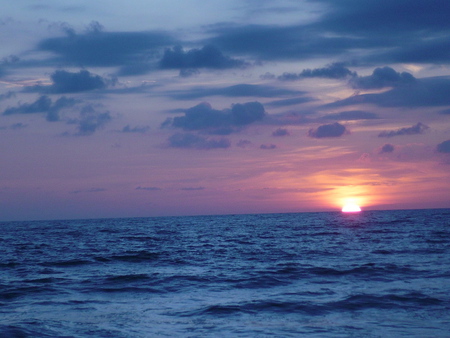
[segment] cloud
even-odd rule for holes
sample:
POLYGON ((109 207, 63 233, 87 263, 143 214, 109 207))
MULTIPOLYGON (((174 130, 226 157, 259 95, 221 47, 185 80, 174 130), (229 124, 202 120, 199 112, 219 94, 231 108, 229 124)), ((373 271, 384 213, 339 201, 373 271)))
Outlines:
POLYGON ((325 107, 334 107, 365 104, 375 104, 384 107, 403 107, 446 106, 450 105, 450 95, 447 94, 450 92, 450 77, 431 77, 418 79, 409 85, 399 86, 385 92, 374 94, 369 94, 355 95, 343 100, 337 101, 333 103, 325 105, 325 107))
POLYGON ((12 65, 20 61, 20 58, 18 56, 14 55, 10 55, 7 57, 3 57, 0 61, 0 78, 3 77, 8 74, 8 70, 7 69, 12 65))
POLYGON ((260 147, 260 149, 268 150, 272 150, 277 148, 278 147, 274 144, 262 144, 260 147))
POLYGON ((349 82, 352 87, 356 89, 378 89, 386 87, 395 87, 409 84, 414 83, 416 79, 412 74, 405 72, 400 73, 395 71, 392 67, 384 67, 382 68, 376 68, 370 76, 354 76, 349 82))
POLYGON ((0 94, 0 101, 15 97, 16 96, 15 92, 11 91, 9 91, 3 94, 0 94))
POLYGON ((339 137, 341 137, 346 131, 346 127, 336 122, 337 123, 322 125, 320 126, 316 129, 310 129, 308 133, 309 136, 315 138, 339 137))
POLYGON ((390 153, 394 151, 395 147, 391 144, 386 144, 382 146, 379 152, 380 153, 390 153))
POLYGON ((205 190, 205 188, 203 187, 185 187, 187 188, 182 188, 179 190, 186 191, 198 191, 205 190))
POLYGON ((69 192, 72 194, 87 193, 94 193, 103 192, 107 190, 103 188, 90 188, 92 189, 81 190, 77 190, 69 192))
POLYGON ((437 151, 441 153, 450 153, 450 140, 447 140, 437 145, 437 151))
POLYGON ((421 123, 417 123, 417 124, 410 127, 401 128, 397 130, 393 131, 384 131, 379 134, 378 137, 390 137, 404 135, 410 135, 421 134, 427 129, 429 129, 429 127, 421 123))
POLYGON ((288 136, 289 134, 288 130, 283 128, 279 128, 275 130, 272 134, 272 136, 277 137, 288 136))
POLYGON ((127 133, 145 133, 151 128, 148 126, 142 126, 130 127, 130 125, 125 125, 127 126, 123 127, 122 132, 127 133))
POLYGON ((425 2, 412 2, 408 0, 398 0, 394 1, 384 0, 369 0, 362 2, 355 0, 349 0, 341 2, 337 2, 332 0, 318 0, 323 3, 328 4, 329 10, 317 24, 326 29, 331 29, 336 32, 360 34, 364 36, 373 36, 382 37, 388 39, 392 36, 398 34, 402 36, 407 33, 425 31, 429 33, 440 32, 443 30, 450 29, 450 24, 446 15, 450 10, 450 4, 444 0, 429 0, 425 2))
POLYGON ((248 65, 244 61, 231 58, 223 55, 219 49, 211 45, 207 45, 200 49, 192 49, 186 52, 182 48, 181 46, 177 46, 172 49, 166 49, 160 63, 160 68, 165 69, 193 69, 200 68, 223 69, 241 67, 248 65))
POLYGON ((86 70, 81 70, 77 73, 72 73, 67 71, 61 70, 57 70, 51 75, 52 85, 48 86, 37 85, 26 89, 26 91, 37 91, 41 92, 61 94, 62 93, 73 93, 105 88, 107 84, 107 81, 98 75, 93 74, 86 70))
POLYGON ((231 146, 231 142, 225 138, 216 139, 203 137, 198 135, 187 133, 178 133, 169 137, 168 141, 170 147, 177 148, 205 149, 229 148, 231 146))
POLYGON ((14 123, 16 124, 12 124, 10 127, 10 129, 15 130, 17 130, 25 128, 28 125, 21 123, 14 123))
POLYGON ((353 111, 343 111, 338 113, 325 115, 324 117, 325 119, 340 120, 357 120, 372 119, 376 119, 379 117, 374 113, 364 111, 356 110, 355 110, 353 111))
POLYGON ((242 139, 237 142, 236 146, 241 148, 245 148, 253 144, 252 143, 252 142, 248 140, 247 140, 242 139))
POLYGON ((428 63, 449 64, 450 44, 449 32, 447 31, 445 36, 436 36, 428 39, 424 38, 415 39, 411 42, 400 45, 402 47, 393 48, 386 52, 376 53, 367 58, 369 61, 378 62, 380 61, 394 63, 428 63))
POLYGON ((138 186, 135 190, 153 191, 158 191, 162 190, 161 188, 157 187, 144 187, 138 186))
POLYGON ((417 62, 426 63, 435 62, 450 63, 450 27, 447 14, 450 10, 450 4, 444 0, 417 1, 401 0, 392 1, 386 0, 368 0, 363 2, 356 0, 339 1, 331 0, 318 0, 315 4, 321 4, 321 16, 310 23, 285 26, 279 24, 261 25, 247 24, 249 25, 222 24, 210 26, 207 32, 211 37, 203 42, 213 44, 225 51, 254 58, 258 60, 302 60, 321 57, 348 58, 357 59, 366 64, 370 63, 374 64, 394 62, 399 63, 417 62))
POLYGON ((362 48, 367 43, 363 40, 350 37, 327 37, 317 28, 312 29, 306 25, 281 26, 279 25, 228 25, 225 24, 211 27, 208 33, 216 35, 204 42, 215 45, 226 51, 251 56, 259 60, 302 60, 314 57, 320 57, 335 56, 345 52, 350 48, 362 48))
POLYGON ((128 66, 137 63, 147 63, 149 56, 151 57, 158 49, 176 43, 175 39, 165 32, 104 32, 91 30, 83 34, 77 34, 74 32, 63 37, 48 38, 41 41, 37 46, 38 50, 55 53, 58 56, 50 61, 56 65, 85 67, 86 66, 104 67, 119 66, 128 66))
POLYGON ((239 126, 244 126, 263 119, 265 116, 265 110, 262 104, 258 102, 248 102, 243 104, 238 103, 232 105, 231 112, 231 117, 232 125, 239 126))
POLYGON ((52 100, 47 96, 41 96, 34 102, 29 104, 25 103, 18 106, 19 107, 15 107, 7 108, 3 113, 3 115, 24 114, 30 114, 48 112, 46 111, 50 110, 52 104, 52 100))
POLYGON ((169 125, 187 130, 208 130, 213 133, 218 134, 228 134, 234 131, 236 127, 242 127, 261 120, 265 117, 266 113, 262 104, 258 102, 249 102, 242 104, 232 104, 231 109, 227 109, 220 111, 212 108, 212 106, 208 103, 204 102, 186 110, 184 116, 175 117, 164 122, 163 126, 169 125))
POLYGON ((6 109, 3 113, 3 115, 24 114, 47 113, 46 117, 47 121, 51 122, 60 120, 59 113, 62 109, 74 106, 78 101, 72 98, 68 98, 64 96, 59 98, 58 100, 53 103, 51 99, 48 96, 44 95, 38 98, 35 102, 28 104, 29 103, 22 104, 17 107, 11 107, 6 109))
POLYGON ((79 119, 72 122, 77 124, 78 131, 78 135, 85 135, 83 136, 91 135, 99 129, 104 127, 112 119, 109 112, 98 113, 92 105, 86 105, 81 110, 79 119))
POLYGON ((202 87, 198 87, 185 91, 175 91, 168 94, 173 98, 181 100, 187 100, 196 99, 209 96, 243 97, 280 97, 287 96, 304 94, 305 92, 262 85, 239 84, 231 86, 218 88, 202 87))
POLYGON ((79 101, 73 98, 68 98, 64 96, 62 96, 53 104, 47 113, 46 117, 47 121, 54 122, 54 121, 58 121, 60 120, 59 111, 65 108, 71 107, 78 103, 79 101))
POLYGON ((346 67, 344 63, 338 62, 330 64, 326 67, 322 68, 310 69, 305 69, 300 73, 284 73, 277 79, 284 81, 290 81, 297 80, 305 78, 319 78, 338 79, 342 79, 346 78, 350 76, 356 76, 356 73, 351 71, 346 67))

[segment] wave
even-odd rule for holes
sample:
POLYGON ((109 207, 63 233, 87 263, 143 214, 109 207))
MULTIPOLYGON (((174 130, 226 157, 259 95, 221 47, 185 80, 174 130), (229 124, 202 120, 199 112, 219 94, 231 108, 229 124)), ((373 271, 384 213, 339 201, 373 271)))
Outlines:
POLYGON ((402 308, 406 309, 409 308, 421 307, 431 305, 437 305, 442 303, 442 300, 422 294, 418 292, 415 292, 402 295, 393 294, 381 295, 382 296, 367 294, 353 295, 343 300, 328 304, 329 308, 339 310, 350 310, 352 311, 372 308, 379 309, 402 308))
POLYGON ((69 260, 59 261, 50 262, 46 262, 40 263, 41 266, 50 267, 60 267, 77 266, 89 264, 93 263, 92 262, 87 260, 79 259, 73 259, 69 260))
POLYGON ((144 250, 140 250, 142 251, 128 251, 123 254, 116 255, 112 255, 106 259, 128 262, 133 262, 137 263, 144 262, 153 261, 159 257, 158 253, 151 252, 144 250))
POLYGON ((273 313, 290 314, 297 313, 312 316, 318 316, 335 312, 339 312, 346 311, 351 312, 372 309, 392 309, 399 308, 407 310, 421 309, 425 306, 433 306, 440 305, 444 302, 439 299, 425 295, 421 293, 414 292, 402 295, 393 294, 379 295, 366 294, 352 295, 342 300, 329 302, 301 301, 303 302, 272 300, 264 300, 231 304, 217 304, 205 306, 198 309, 173 313, 171 315, 186 317, 206 315, 209 316, 218 316, 240 314, 258 314, 264 312, 273 313))
POLYGON ((46 285, 34 285, 32 286, 27 286, 17 287, 7 288, 9 287, 3 288, 0 292, 0 300, 7 301, 26 296, 30 296, 43 293, 57 293, 53 287, 46 285))
POLYGON ((127 275, 110 276, 105 279, 105 282, 110 283, 126 283, 138 281, 145 281, 150 279, 150 277, 146 274, 129 274, 127 275))

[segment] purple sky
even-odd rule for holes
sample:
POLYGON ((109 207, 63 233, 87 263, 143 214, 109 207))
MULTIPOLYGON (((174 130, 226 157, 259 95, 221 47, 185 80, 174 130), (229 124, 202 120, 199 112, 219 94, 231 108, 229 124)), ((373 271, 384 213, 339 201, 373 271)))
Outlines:
POLYGON ((346 201, 352 200, 365 209, 433 208, 450 207, 450 2, 446 0, 316 0, 146 1, 85 1, 25 0, 3 3, 0 19, 0 220, 48 219, 339 210, 346 201))

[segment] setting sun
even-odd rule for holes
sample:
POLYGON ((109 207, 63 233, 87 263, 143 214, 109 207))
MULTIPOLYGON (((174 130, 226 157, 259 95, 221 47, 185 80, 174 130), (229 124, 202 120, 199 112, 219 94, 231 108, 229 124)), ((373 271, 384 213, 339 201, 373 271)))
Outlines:
POLYGON ((342 212, 360 212, 361 210, 361 208, 355 203, 348 203, 344 205, 342 209, 342 212))

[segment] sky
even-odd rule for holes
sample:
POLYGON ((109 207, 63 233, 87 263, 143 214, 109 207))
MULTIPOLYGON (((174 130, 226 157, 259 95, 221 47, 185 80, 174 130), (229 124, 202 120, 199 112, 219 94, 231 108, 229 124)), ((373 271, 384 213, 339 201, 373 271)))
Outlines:
POLYGON ((247 0, 213 1, 185 0, 120 0, 22 0, 3 3, 0 21, 0 220, 66 219, 326 211, 340 210, 349 200, 367 210, 450 208, 450 2, 446 0, 247 0))

